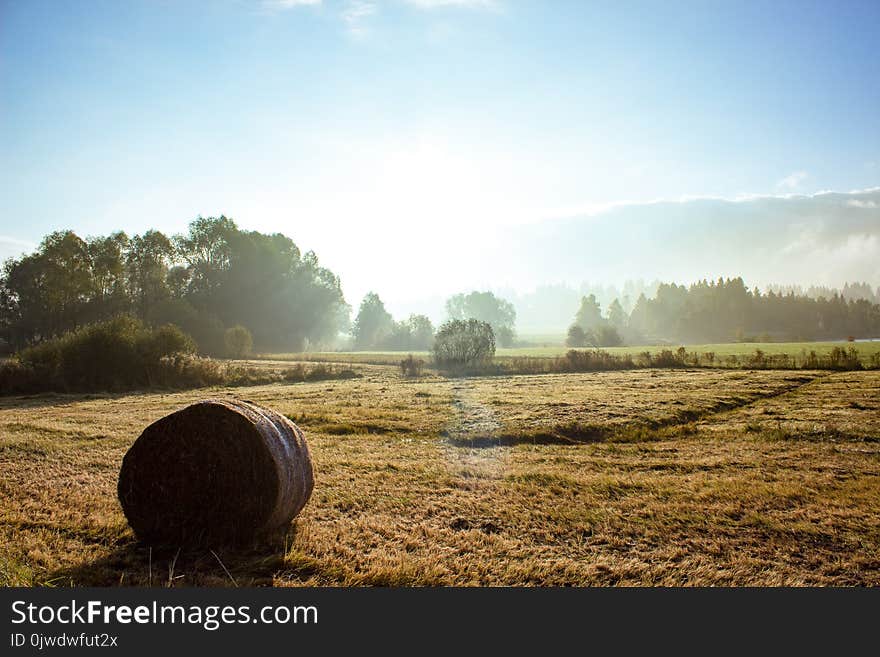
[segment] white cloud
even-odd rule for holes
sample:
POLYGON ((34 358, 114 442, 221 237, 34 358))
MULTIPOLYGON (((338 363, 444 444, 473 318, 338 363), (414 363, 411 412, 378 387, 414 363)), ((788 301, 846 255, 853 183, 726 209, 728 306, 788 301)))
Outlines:
POLYGON ((428 10, 448 7, 471 8, 493 8, 497 6, 496 0, 403 0, 408 4, 418 8, 428 10))
POLYGON ((799 171, 793 173, 779 181, 776 185, 777 189, 784 189, 793 190, 799 187, 801 183, 808 177, 808 173, 804 171, 799 171))
POLYGON ((314 6, 322 4, 322 0, 263 0, 263 7, 270 9, 289 9, 304 6, 314 6))
POLYGON ((876 286, 880 281, 880 191, 862 190, 850 193, 784 194, 729 199, 705 197, 641 203, 620 203, 591 208, 583 214, 508 228, 496 237, 497 246, 494 258, 484 254, 481 261, 500 280, 506 280, 514 287, 523 289, 541 282, 589 280, 611 282, 640 278, 684 281, 741 275, 753 284, 784 282, 841 286, 847 281, 866 281, 876 286), (621 257, 617 249, 625 248, 626 257, 621 257))
MULTIPOLYGON (((559 219, 596 216, 615 209, 631 207, 677 204, 685 204, 695 201, 709 201, 740 204, 757 201, 780 200, 809 200, 831 195, 865 195, 880 192, 880 186, 863 189, 855 189, 844 192, 837 192, 833 190, 821 190, 811 194, 798 194, 786 193, 774 194, 744 193, 730 197, 707 195, 683 195, 673 198, 665 197, 643 200, 622 200, 600 203, 587 203, 571 206, 543 208, 523 220, 528 223, 559 219)), ((880 203, 873 200, 850 199, 845 204, 850 207, 868 209, 880 208, 880 203)))
POLYGON ((349 34, 360 39, 370 33, 365 21, 377 13, 378 9, 376 3, 365 0, 350 0, 341 14, 342 19, 345 23, 349 34))

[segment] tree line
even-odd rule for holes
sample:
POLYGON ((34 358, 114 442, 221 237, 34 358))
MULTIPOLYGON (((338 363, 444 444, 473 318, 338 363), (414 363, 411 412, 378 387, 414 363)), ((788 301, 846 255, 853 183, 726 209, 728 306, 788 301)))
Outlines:
POLYGON ((154 229, 132 237, 123 232, 83 239, 70 229, 47 234, 34 253, 5 261, 0 276, 0 338, 10 349, 19 349, 124 313, 136 317, 148 326, 175 324, 193 338, 202 354, 224 354, 224 328, 242 325, 252 333, 255 348, 267 351, 303 350, 307 345, 333 340, 340 330, 347 330, 350 310, 343 296, 338 276, 320 265, 314 252, 303 253, 291 239, 283 235, 240 230, 232 219, 222 216, 218 218, 198 218, 190 224, 187 233, 170 237, 154 229))
POLYGON ((568 334, 568 346, 614 346, 623 342, 630 344, 650 344, 660 342, 688 343, 836 340, 880 337, 880 305, 853 293, 848 298, 834 290, 829 296, 814 297, 789 291, 781 294, 773 289, 763 293, 757 288, 749 289, 741 277, 713 281, 703 280, 690 285, 660 284, 653 299, 640 294, 630 314, 626 313, 616 298, 604 314, 594 295, 584 296, 568 334))
MULTIPOLYGON (((352 342, 354 350, 407 350, 426 351, 432 349, 435 338, 435 327, 426 315, 413 314, 403 321, 395 321, 376 292, 370 292, 364 297, 352 326, 352 342)), ((475 320, 487 324, 491 329, 493 336, 493 353, 495 341, 504 348, 512 346, 515 339, 516 311, 512 303, 489 292, 474 291, 467 294, 457 294, 449 298, 446 303, 447 322, 475 320)))
MULTIPOLYGON (((0 271, 0 347, 15 351, 119 315, 131 315, 151 328, 173 323, 193 338, 201 354, 245 356, 252 344, 257 351, 300 351, 310 347, 335 345, 340 333, 350 332, 352 349, 426 351, 433 346, 437 331, 428 316, 415 314, 396 322, 376 292, 365 295, 353 324, 337 275, 321 265, 313 251, 303 253, 289 237, 239 229, 231 218, 196 218, 184 234, 168 236, 154 229, 132 237, 123 232, 83 239, 71 230, 49 233, 32 254, 7 260, 0 271)), ((869 284, 854 284, 816 296, 820 288, 809 288, 811 295, 796 289, 749 289, 741 277, 683 285, 657 283, 652 297, 642 292, 635 303, 615 298, 603 309, 595 293, 582 296, 565 342, 572 347, 609 347, 621 344, 839 339, 880 337, 880 306, 869 298, 874 294, 869 284)), ((447 321, 474 319, 489 324, 499 347, 515 345, 517 310, 511 302, 490 292, 475 291, 451 296, 446 303, 447 321)))

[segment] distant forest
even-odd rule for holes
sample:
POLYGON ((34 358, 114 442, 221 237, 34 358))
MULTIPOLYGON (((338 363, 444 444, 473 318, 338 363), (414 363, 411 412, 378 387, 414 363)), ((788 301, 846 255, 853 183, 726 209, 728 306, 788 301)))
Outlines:
MULTIPOLYGON (((302 253, 290 237, 240 230, 232 220, 223 216, 192 221, 186 234, 168 236, 153 230, 131 237, 122 232, 84 239, 69 230, 48 234, 34 253, 6 261, 0 271, 0 346, 14 351, 115 316, 130 315, 153 327, 174 324, 194 339, 201 353, 217 356, 229 352, 224 340, 225 329, 242 326, 251 331, 254 349, 265 353, 349 344, 356 349, 419 350, 429 349, 436 329, 426 315, 413 315, 395 322, 376 293, 366 295, 353 322, 337 275, 320 265, 314 252, 302 253)), ((496 295, 488 291, 454 295, 446 301, 446 319, 477 319, 492 324, 499 346, 516 346, 517 311, 554 317, 554 325, 569 324, 567 344, 577 347, 650 344, 749 341, 794 341, 880 337, 880 307, 877 293, 866 283, 847 284, 844 289, 771 287, 767 292, 747 288, 742 278, 699 281, 689 286, 661 283, 626 283, 618 300, 612 286, 581 295, 566 286, 545 286, 528 295, 496 295)))
MULTIPOLYGON (((782 292, 749 289, 741 278, 705 280, 690 285, 660 284, 653 299, 641 294, 629 314, 615 298, 604 314, 594 295, 583 297, 573 325, 599 336, 602 329, 612 327, 628 345, 662 342, 683 343, 750 341, 800 341, 880 337, 880 305, 865 298, 847 298, 836 291, 830 291, 829 297, 798 294, 793 290, 782 292)), ((872 294, 870 286, 853 286, 847 289, 872 294)))

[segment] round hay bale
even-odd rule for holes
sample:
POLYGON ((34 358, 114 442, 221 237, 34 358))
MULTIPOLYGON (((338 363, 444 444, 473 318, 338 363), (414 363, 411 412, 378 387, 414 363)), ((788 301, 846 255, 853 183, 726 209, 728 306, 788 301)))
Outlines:
POLYGON ((313 472, 310 454, 303 432, 292 422, 278 413, 249 402, 225 400, 206 400, 191 405, 158 420, 145 429, 123 458, 118 484, 118 496, 126 518, 140 540, 148 543, 170 545, 242 543, 286 527, 307 503, 313 488, 313 472))

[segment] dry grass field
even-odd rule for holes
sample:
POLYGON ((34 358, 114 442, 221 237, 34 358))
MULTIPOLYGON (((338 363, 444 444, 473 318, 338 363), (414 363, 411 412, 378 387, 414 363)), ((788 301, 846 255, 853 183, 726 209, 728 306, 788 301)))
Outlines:
POLYGON ((880 371, 830 373, 798 371, 666 370, 453 379, 430 376, 408 381, 392 367, 357 365, 361 379, 115 396, 49 395, 0 399, 0 585, 209 585, 880 585, 880 371), (307 433, 316 467, 315 495, 285 537, 267 545, 236 551, 167 552, 136 543, 116 500, 116 480, 122 455, 147 424, 195 399, 234 396, 267 405, 293 418, 307 433))

